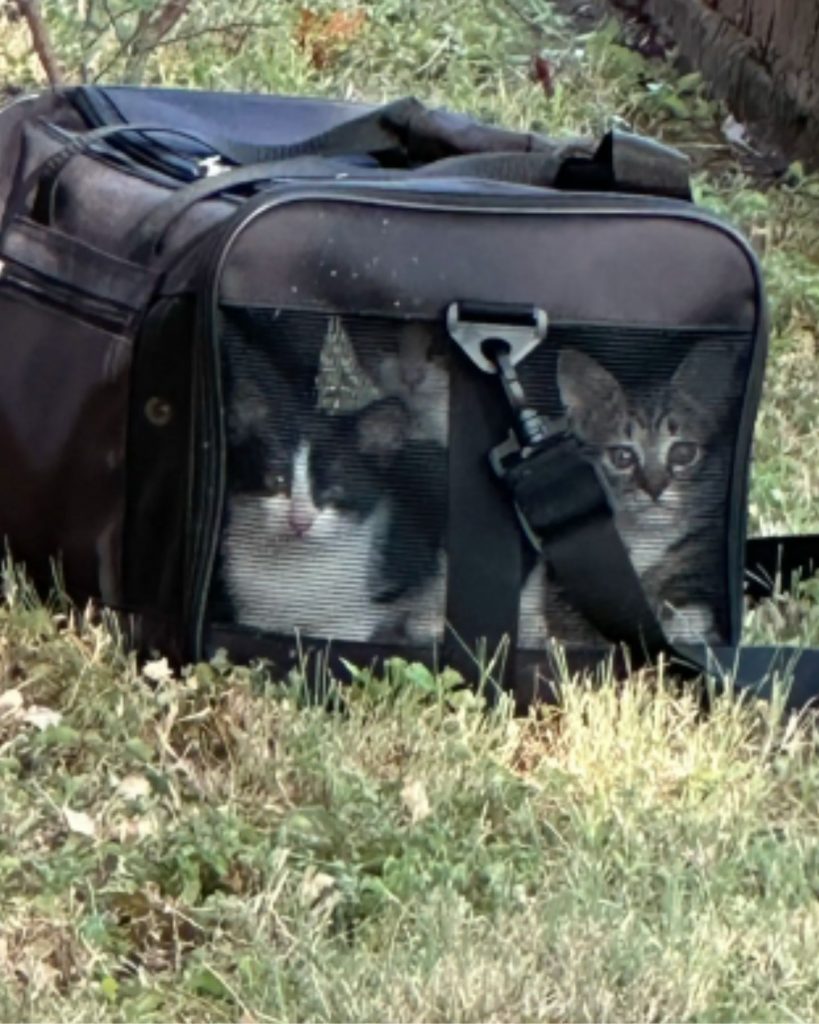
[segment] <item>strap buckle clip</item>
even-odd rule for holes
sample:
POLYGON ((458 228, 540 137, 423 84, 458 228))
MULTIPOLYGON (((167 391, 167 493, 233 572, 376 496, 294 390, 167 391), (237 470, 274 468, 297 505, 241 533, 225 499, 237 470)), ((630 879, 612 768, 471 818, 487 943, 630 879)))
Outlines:
POLYGON ((515 366, 541 343, 547 333, 548 321, 546 312, 536 307, 485 306, 472 303, 453 303, 447 310, 447 324, 450 334, 476 366, 497 376, 512 415, 512 427, 506 439, 489 451, 489 461, 496 475, 510 490, 515 510, 525 535, 536 551, 541 553, 551 539, 573 525, 594 518, 611 518, 612 511, 605 483, 594 465, 582 456, 576 440, 564 430, 551 430, 539 412, 529 403, 515 366))
POLYGON ((491 374, 498 373, 498 368, 486 346, 502 341, 507 347, 511 364, 516 365, 538 346, 545 337, 548 327, 548 317, 545 311, 537 307, 496 305, 471 302, 453 302, 447 309, 446 318, 448 332, 472 362, 482 371, 491 374))
POLYGON ((528 402, 515 367, 545 339, 549 319, 545 311, 537 307, 505 306, 454 302, 447 309, 447 325, 450 335, 479 369, 498 376, 513 417, 515 432, 523 445, 537 444, 546 438, 547 432, 541 416, 528 402))

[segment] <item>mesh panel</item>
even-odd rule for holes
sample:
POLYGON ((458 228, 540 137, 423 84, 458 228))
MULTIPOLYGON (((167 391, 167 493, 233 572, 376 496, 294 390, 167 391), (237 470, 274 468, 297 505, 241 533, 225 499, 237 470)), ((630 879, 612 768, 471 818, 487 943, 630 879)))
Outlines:
MULTIPOLYGON (((747 333, 716 329, 684 329, 616 328, 609 326, 556 325, 549 332, 548 345, 535 352, 520 369, 524 387, 538 409, 556 426, 565 427, 580 440, 586 456, 596 464, 608 490, 618 529, 645 590, 671 639, 718 642, 726 640, 728 625, 726 537, 729 492, 740 407, 744 390, 751 339, 747 333)), ((533 575, 525 585, 520 637, 524 646, 535 646, 548 634, 579 642, 598 642, 601 636, 571 608, 547 573, 533 575)))
POLYGON ((221 554, 220 601, 240 623, 279 633, 300 633, 340 640, 388 640, 422 643, 443 636, 446 561, 443 546, 446 522, 448 382, 443 343, 428 325, 240 310, 225 313, 223 343, 228 445, 228 489, 221 554))
MULTIPOLYGON (((426 642, 444 635, 448 466, 449 358, 460 358, 439 324, 268 310, 230 309, 223 311, 222 341, 228 445, 228 489, 212 615, 271 632, 363 641, 426 642)), ((723 640, 727 626, 726 510, 736 428, 751 338, 739 332, 592 327, 563 324, 551 327, 547 340, 519 369, 528 396, 552 426, 570 429, 607 484, 619 529, 649 597, 672 638, 723 640)), ((542 563, 521 581, 520 645, 537 648, 549 637, 584 643, 601 639, 570 605, 542 563)))

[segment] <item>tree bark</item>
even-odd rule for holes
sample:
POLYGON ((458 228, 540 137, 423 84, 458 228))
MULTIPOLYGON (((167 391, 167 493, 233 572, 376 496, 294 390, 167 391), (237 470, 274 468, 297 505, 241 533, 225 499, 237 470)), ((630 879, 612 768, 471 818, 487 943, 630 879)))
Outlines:
POLYGON ((135 32, 131 41, 128 55, 123 73, 123 81, 138 84, 142 81, 146 65, 150 55, 187 13, 191 0, 165 0, 156 11, 145 10, 140 14, 135 32))
POLYGON ((32 45, 45 72, 50 86, 55 87, 62 83, 62 74, 40 6, 39 0, 17 0, 17 8, 28 24, 32 39, 32 45))
POLYGON ((819 3, 815 0, 646 0, 646 12, 671 36, 681 53, 708 80, 717 96, 727 101, 738 121, 753 125, 766 139, 782 146, 793 159, 800 158, 812 166, 819 166, 819 3))

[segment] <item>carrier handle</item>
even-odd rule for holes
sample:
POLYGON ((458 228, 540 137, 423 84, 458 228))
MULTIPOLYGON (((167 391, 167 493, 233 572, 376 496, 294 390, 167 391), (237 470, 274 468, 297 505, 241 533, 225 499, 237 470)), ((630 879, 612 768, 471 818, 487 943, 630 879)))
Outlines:
MULTIPOLYGON (((511 183, 583 191, 588 190, 657 195, 684 200, 691 200, 687 158, 680 152, 643 137, 610 130, 592 154, 579 143, 551 147, 547 146, 528 152, 488 152, 450 157, 434 161, 412 171, 391 170, 383 168, 365 169, 344 167, 345 173, 369 180, 400 175, 407 178, 468 176, 511 183)), ((329 178, 332 168, 324 156, 313 155, 300 164, 291 158, 239 167, 189 184, 159 203, 143 220, 138 230, 131 257, 136 262, 147 263, 158 254, 170 228, 193 205, 243 187, 271 182, 276 176, 329 178)))
POLYGON ((679 151, 643 136, 611 129, 603 137, 595 151, 590 152, 589 143, 575 141, 556 145, 551 152, 546 148, 531 152, 480 153, 452 157, 424 167, 414 172, 420 176, 470 176, 538 187, 549 187, 569 191, 602 191, 649 195, 691 201, 689 159, 679 151))
POLYGON ((212 149, 215 156, 219 154, 211 144, 196 134, 187 130, 147 123, 134 123, 102 126, 77 136, 47 159, 32 172, 28 183, 24 184, 21 195, 27 195, 30 188, 36 185, 37 190, 32 206, 32 218, 46 225, 51 223, 54 215, 57 187, 60 176, 73 158, 87 152, 98 142, 126 133, 145 134, 149 133, 168 134, 186 138, 197 142, 212 149))

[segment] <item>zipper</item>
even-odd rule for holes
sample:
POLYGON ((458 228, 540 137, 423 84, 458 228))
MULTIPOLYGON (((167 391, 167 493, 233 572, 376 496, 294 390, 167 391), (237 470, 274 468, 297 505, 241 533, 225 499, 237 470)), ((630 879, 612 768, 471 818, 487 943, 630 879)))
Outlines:
MULTIPOLYGON (((140 145, 129 145, 126 138, 121 146, 116 146, 112 140, 100 140, 82 151, 81 155, 109 168, 113 167, 121 173, 165 188, 173 191, 185 186, 203 175, 203 170, 181 178, 160 160, 149 161, 140 145)), ((49 121, 41 120, 40 127, 43 132, 66 147, 70 147, 78 138, 77 133, 71 132, 49 121)))
POLYGON ((729 506, 728 601, 732 639, 741 624, 742 584, 747 526, 747 495, 750 441, 761 392, 767 345, 764 288, 759 261, 744 237, 732 225, 686 201, 660 197, 611 193, 586 193, 537 190, 540 202, 536 202, 533 187, 519 186, 525 193, 487 189, 485 181, 476 178, 469 194, 442 190, 443 179, 425 179, 408 185, 407 180, 368 182, 336 178, 330 187, 285 181, 244 203, 240 210, 221 225, 209 254, 203 262, 200 285, 196 290, 197 313, 193 353, 202 352, 204 378, 193 370, 194 389, 201 391, 203 416, 210 430, 199 447, 196 398, 191 405, 191 467, 198 453, 211 465, 201 487, 211 492, 194 495, 192 472, 188 508, 190 587, 186 630, 194 659, 200 659, 208 598, 218 549, 220 511, 224 503, 225 473, 224 401, 219 366, 218 311, 222 270, 238 237, 260 216, 295 202, 340 202, 390 209, 525 216, 611 216, 681 220, 717 231, 732 240, 747 259, 755 288, 756 323, 750 332, 754 339, 745 396, 737 433, 729 506), (195 497, 199 523, 195 530, 192 515, 195 497))
MULTIPOLYGON (((196 159, 188 159, 140 135, 137 130, 130 138, 124 134, 111 144, 112 148, 130 157, 135 164, 144 166, 147 170, 166 175, 177 182, 188 183, 198 179, 203 174, 196 159)), ((104 91, 91 86, 82 86, 75 89, 71 99, 75 107, 92 128, 128 123, 104 91)))
POLYGON ((346 177, 333 179, 329 185, 306 184, 303 178, 277 178, 270 189, 245 201, 240 211, 225 223, 219 240, 231 245, 235 239, 258 216, 278 206, 296 202, 343 202, 399 209, 435 210, 442 212, 465 212, 547 216, 552 214, 654 216, 661 214, 671 219, 684 220, 710 227, 727 236, 737 244, 750 263, 757 283, 761 286, 761 273, 756 256, 743 236, 734 228, 716 216, 684 200, 622 193, 569 192, 519 185, 493 190, 485 179, 470 179, 469 193, 446 189, 449 183, 467 179, 424 178, 409 182, 406 178, 376 181, 346 177))

